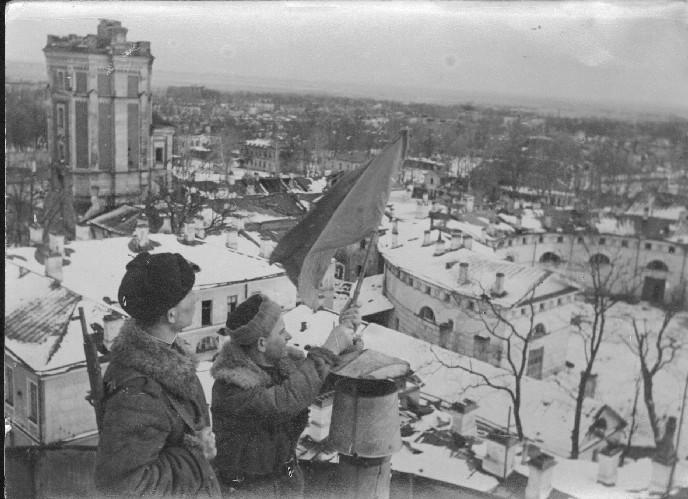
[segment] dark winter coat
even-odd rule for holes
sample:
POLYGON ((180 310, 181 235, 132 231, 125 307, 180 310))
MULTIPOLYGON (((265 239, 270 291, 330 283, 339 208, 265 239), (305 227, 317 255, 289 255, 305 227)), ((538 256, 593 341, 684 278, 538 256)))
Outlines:
POLYGON ((308 422, 308 408, 318 395, 331 366, 336 362, 336 356, 327 349, 313 348, 305 359, 296 360, 286 356, 276 368, 262 368, 249 358, 244 350, 230 341, 225 344, 219 353, 211 369, 211 374, 215 379, 212 394, 212 404, 213 430, 216 434, 217 452, 215 463, 220 479, 227 481, 243 475, 255 476, 279 473, 283 464, 293 457, 298 439, 308 422))
POLYGON ((199 380, 196 374, 196 362, 192 353, 180 339, 171 346, 157 340, 141 329, 132 321, 127 321, 112 346, 110 363, 104 376, 105 392, 104 420, 97 453, 95 477, 96 487, 110 497, 148 496, 178 498, 185 497, 220 497, 219 485, 211 465, 205 457, 195 432, 209 425, 208 406, 199 380), (192 432, 184 420, 195 426, 192 432))

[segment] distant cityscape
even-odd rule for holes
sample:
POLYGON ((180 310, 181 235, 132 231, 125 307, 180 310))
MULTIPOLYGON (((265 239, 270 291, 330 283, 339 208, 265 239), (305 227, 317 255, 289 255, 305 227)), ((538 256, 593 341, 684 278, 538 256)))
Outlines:
MULTIPOLYGON (((456 96, 371 89, 300 82, 157 72, 151 42, 128 40, 126 26, 117 20, 101 19, 94 34, 47 36, 44 64, 8 62, 6 66, 5 420, 8 497, 93 497, 93 457, 98 436, 82 342, 93 343, 100 366, 108 365, 110 347, 127 315, 117 301, 117 287, 128 261, 142 251, 180 253, 200 267, 195 286, 199 304, 192 325, 181 333, 199 357, 198 375, 210 400, 210 364, 227 337, 224 323, 237 305, 258 291, 272 296, 285 312, 285 323, 297 347, 317 343, 362 279, 361 302, 367 346, 408 361, 415 374, 399 383, 399 411, 404 445, 391 459, 394 490, 430 490, 444 497, 571 498, 681 496, 688 490, 688 423, 682 419, 688 362, 688 119, 658 110, 592 110, 577 105, 481 97, 447 103, 456 96), (405 128, 410 133, 409 153, 392 181, 392 191, 373 249, 367 239, 338 250, 321 286, 321 308, 314 311, 303 305, 282 266, 269 262, 274 247, 346 173, 364 167, 405 128)), ((323 393, 311 408, 310 422, 298 445, 298 456, 306 465, 338 467, 329 438, 333 393, 323 393)))

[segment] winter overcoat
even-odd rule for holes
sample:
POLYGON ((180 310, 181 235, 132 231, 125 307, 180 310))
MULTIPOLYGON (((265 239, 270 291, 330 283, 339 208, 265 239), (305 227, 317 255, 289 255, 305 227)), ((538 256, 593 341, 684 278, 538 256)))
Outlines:
POLYGON ((216 434, 217 448, 216 467, 221 480, 227 481, 244 476, 261 476, 280 472, 282 466, 293 457, 298 439, 308 422, 308 408, 318 395, 331 366, 336 362, 336 356, 327 349, 313 348, 305 359, 296 360, 285 356, 276 368, 263 368, 250 359, 243 348, 229 341, 221 349, 211 369, 211 374, 215 380, 212 393, 212 404, 213 430, 216 434))
POLYGON ((204 455, 196 432, 209 425, 208 406, 199 380, 196 374, 196 361, 193 354, 181 339, 177 339, 173 345, 168 345, 152 337, 131 321, 127 321, 112 346, 110 363, 104 376, 105 392, 104 416, 96 460, 95 482, 100 491, 110 497, 162 497, 177 498, 200 497, 220 497, 219 483, 210 464, 204 455))

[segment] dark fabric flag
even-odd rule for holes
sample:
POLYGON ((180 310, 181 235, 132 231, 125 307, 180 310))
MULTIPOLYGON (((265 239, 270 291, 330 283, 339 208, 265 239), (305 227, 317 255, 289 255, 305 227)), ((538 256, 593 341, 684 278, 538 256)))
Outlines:
POLYGON ((403 131, 400 137, 365 165, 353 171, 344 173, 329 191, 324 194, 303 220, 286 234, 272 253, 271 263, 281 263, 292 281, 297 287, 300 300, 315 310, 318 304, 318 287, 336 250, 359 241, 370 235, 378 228, 389 197, 393 175, 398 172, 406 153, 408 138, 407 132, 403 131))

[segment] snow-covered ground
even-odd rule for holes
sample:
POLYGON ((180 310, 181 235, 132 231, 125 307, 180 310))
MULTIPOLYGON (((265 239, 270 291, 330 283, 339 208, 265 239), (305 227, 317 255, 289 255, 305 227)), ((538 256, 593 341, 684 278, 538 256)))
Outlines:
MULTIPOLYGON (((632 341, 633 329, 631 321, 634 317, 640 328, 646 327, 650 331, 658 331, 663 318, 663 312, 659 309, 643 302, 635 305, 619 303, 608 312, 607 329, 593 371, 598 374, 597 387, 595 397, 610 406, 630 422, 636 382, 640 375, 638 358, 629 348, 626 343, 632 341)), ((655 376, 654 395, 657 412, 660 417, 673 416, 679 418, 684 386, 688 369, 688 313, 684 312, 675 316, 666 333, 682 339, 687 344, 677 355, 673 362, 655 376)), ((582 336, 573 332, 569 340, 568 359, 575 366, 559 373, 554 380, 574 393, 585 361, 582 336)), ((642 383, 637 412, 638 426, 633 438, 633 444, 639 446, 654 445, 652 433, 642 395, 642 383)), ((679 452, 681 458, 688 456, 688 421, 683 421, 683 426, 679 452)), ((591 306, 581 302, 577 304, 581 313, 588 317, 592 317, 591 306)))

